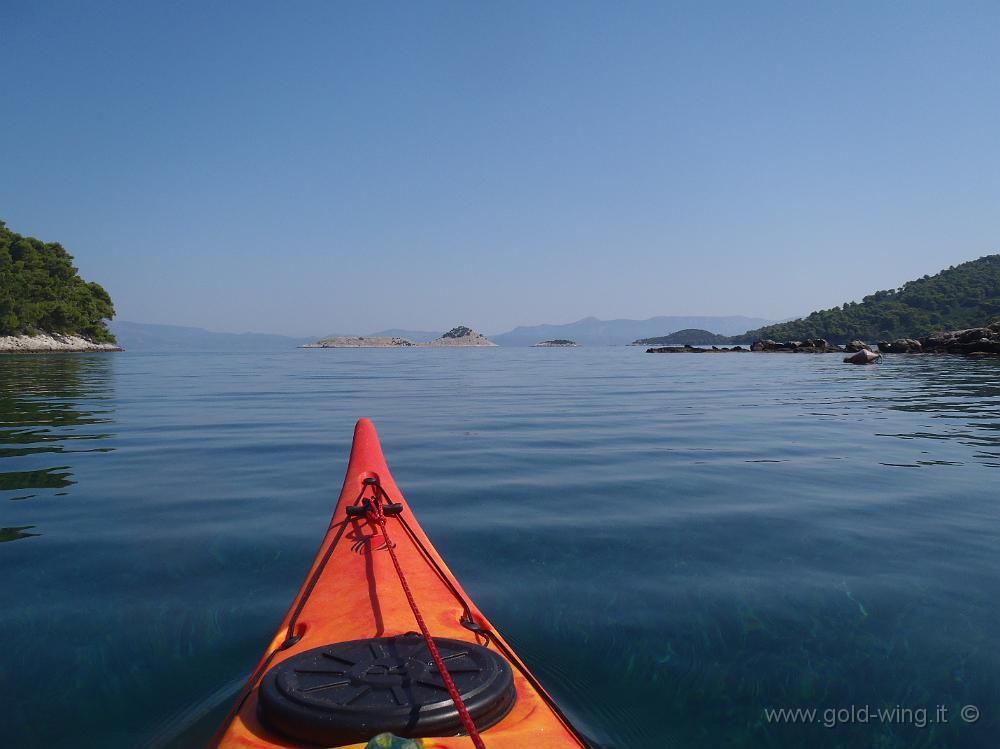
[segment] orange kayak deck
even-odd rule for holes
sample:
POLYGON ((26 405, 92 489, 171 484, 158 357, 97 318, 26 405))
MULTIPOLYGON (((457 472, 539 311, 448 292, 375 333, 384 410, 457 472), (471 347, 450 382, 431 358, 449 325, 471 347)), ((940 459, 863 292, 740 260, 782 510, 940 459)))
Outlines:
MULTIPOLYGON (((258 702, 262 677, 284 660, 328 644, 401 635, 419 630, 378 526, 366 516, 348 515, 348 507, 355 507, 375 478, 390 502, 401 505, 401 513, 386 518, 386 529, 407 580, 432 636, 485 646, 510 664, 517 699, 504 718, 480 733, 488 749, 544 749, 548 747, 587 747, 586 741, 569 723, 518 657, 469 598, 423 532, 388 469, 373 423, 363 418, 357 423, 346 478, 328 530, 306 580, 264 655, 211 745, 223 749, 315 746, 273 732, 258 719, 258 702)), ((422 737, 426 749, 469 749, 473 743, 468 736, 422 737)), ((364 741, 331 746, 365 747, 364 741)))

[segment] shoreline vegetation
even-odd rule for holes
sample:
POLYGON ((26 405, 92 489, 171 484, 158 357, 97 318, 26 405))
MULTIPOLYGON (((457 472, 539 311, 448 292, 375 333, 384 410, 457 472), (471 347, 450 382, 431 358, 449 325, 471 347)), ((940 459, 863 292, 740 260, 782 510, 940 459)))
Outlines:
POLYGON ((403 347, 494 347, 498 345, 481 334, 466 326, 458 326, 445 333, 440 337, 428 342, 415 342, 406 338, 394 336, 336 336, 305 344, 300 347, 309 349, 326 348, 380 348, 403 347))
POLYGON ((577 347, 580 345, 574 341, 566 339, 555 339, 551 340, 540 341, 532 345, 532 347, 577 347))
POLYGON ((915 337, 935 331, 958 331, 974 329, 1000 317, 1000 254, 993 254, 954 266, 929 276, 907 282, 897 289, 877 291, 863 298, 861 302, 846 302, 843 306, 814 312, 804 318, 751 330, 741 336, 730 338, 729 343, 763 340, 798 341, 824 339, 833 343, 844 344, 856 339, 875 341, 893 341, 915 337))
POLYGON ((106 325, 115 313, 113 303, 107 291, 97 283, 83 280, 73 264, 73 258, 59 243, 47 242, 12 231, 0 220, 0 353, 19 353, 121 351, 114 336, 106 325))

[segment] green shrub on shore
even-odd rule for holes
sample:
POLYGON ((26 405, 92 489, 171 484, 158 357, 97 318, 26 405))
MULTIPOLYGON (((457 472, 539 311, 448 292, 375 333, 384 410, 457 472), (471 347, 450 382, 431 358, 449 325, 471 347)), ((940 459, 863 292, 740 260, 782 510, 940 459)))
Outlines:
POLYGON ((35 238, 22 236, 10 230, 0 220, 0 335, 16 335, 45 333, 76 334, 98 342, 114 342, 114 337, 105 325, 114 315, 113 303, 109 295, 99 284, 81 279, 71 257, 59 243, 45 243, 35 238))
POLYGON ((1000 318, 1000 253, 951 267, 936 274, 908 282, 898 289, 878 291, 863 298, 861 302, 849 302, 840 307, 814 312, 805 318, 749 331, 743 336, 735 336, 732 340, 769 339, 784 341, 822 338, 838 343, 846 343, 855 339, 873 341, 920 337, 939 331, 978 327, 1000 318))

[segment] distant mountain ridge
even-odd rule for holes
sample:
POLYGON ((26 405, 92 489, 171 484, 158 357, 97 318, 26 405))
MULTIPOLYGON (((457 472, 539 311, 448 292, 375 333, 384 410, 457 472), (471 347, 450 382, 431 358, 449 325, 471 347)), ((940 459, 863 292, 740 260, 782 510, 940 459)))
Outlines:
MULTIPOLYGON (((572 340, 581 345, 628 345, 638 338, 662 336, 687 328, 702 328, 725 334, 736 334, 752 326, 773 322, 765 319, 740 316, 702 316, 696 317, 664 316, 641 320, 624 319, 605 321, 592 317, 564 325, 544 325, 521 327, 487 338, 501 346, 532 346, 540 341, 561 339, 572 340)), ((253 352, 286 350, 322 339, 336 338, 341 334, 300 337, 249 332, 237 334, 212 331, 196 327, 119 321, 110 322, 109 326, 123 348, 129 351, 253 352)), ((442 332, 395 328, 364 334, 368 337, 389 337, 404 338, 417 343, 425 343, 441 338, 442 332)))
POLYGON ((622 319, 606 320, 590 317, 569 324, 525 326, 518 327, 506 333, 490 336, 491 340, 502 346, 531 346, 541 340, 568 339, 583 345, 628 345, 637 339, 668 335, 683 329, 702 329, 725 335, 737 335, 752 327, 770 324, 772 320, 742 316, 661 316, 642 320, 622 319))
POLYGON ((979 327, 1000 319, 1000 253, 982 257, 903 284, 897 289, 877 291, 863 298, 861 302, 848 302, 842 306, 815 312, 801 319, 750 330, 739 339, 769 339, 787 341, 822 338, 835 343, 846 343, 855 339, 874 342, 904 338, 918 338, 935 332, 979 327))
POLYGON ((311 337, 298 338, 274 334, 248 333, 239 334, 216 332, 194 327, 141 323, 125 321, 113 321, 108 325, 125 351, 232 352, 278 351, 295 347, 316 339, 311 337))

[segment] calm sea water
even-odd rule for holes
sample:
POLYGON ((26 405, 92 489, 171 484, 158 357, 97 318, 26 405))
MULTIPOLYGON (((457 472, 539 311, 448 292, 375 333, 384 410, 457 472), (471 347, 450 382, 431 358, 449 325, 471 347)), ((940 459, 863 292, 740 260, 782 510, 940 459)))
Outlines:
POLYGON ((297 350, 254 355, 176 354, 61 355, 0 358, 0 744, 6 747, 168 749, 200 746, 210 735, 273 633, 313 558, 341 483, 354 422, 361 415, 375 419, 393 473, 433 541, 472 595, 580 726, 602 747, 995 747, 1000 724, 1000 360, 896 356, 877 367, 847 367, 834 355, 647 355, 639 348, 461 350, 297 350), (768 720, 766 708, 817 709, 809 726, 768 720), (979 708, 978 721, 962 720, 963 706, 979 708))

